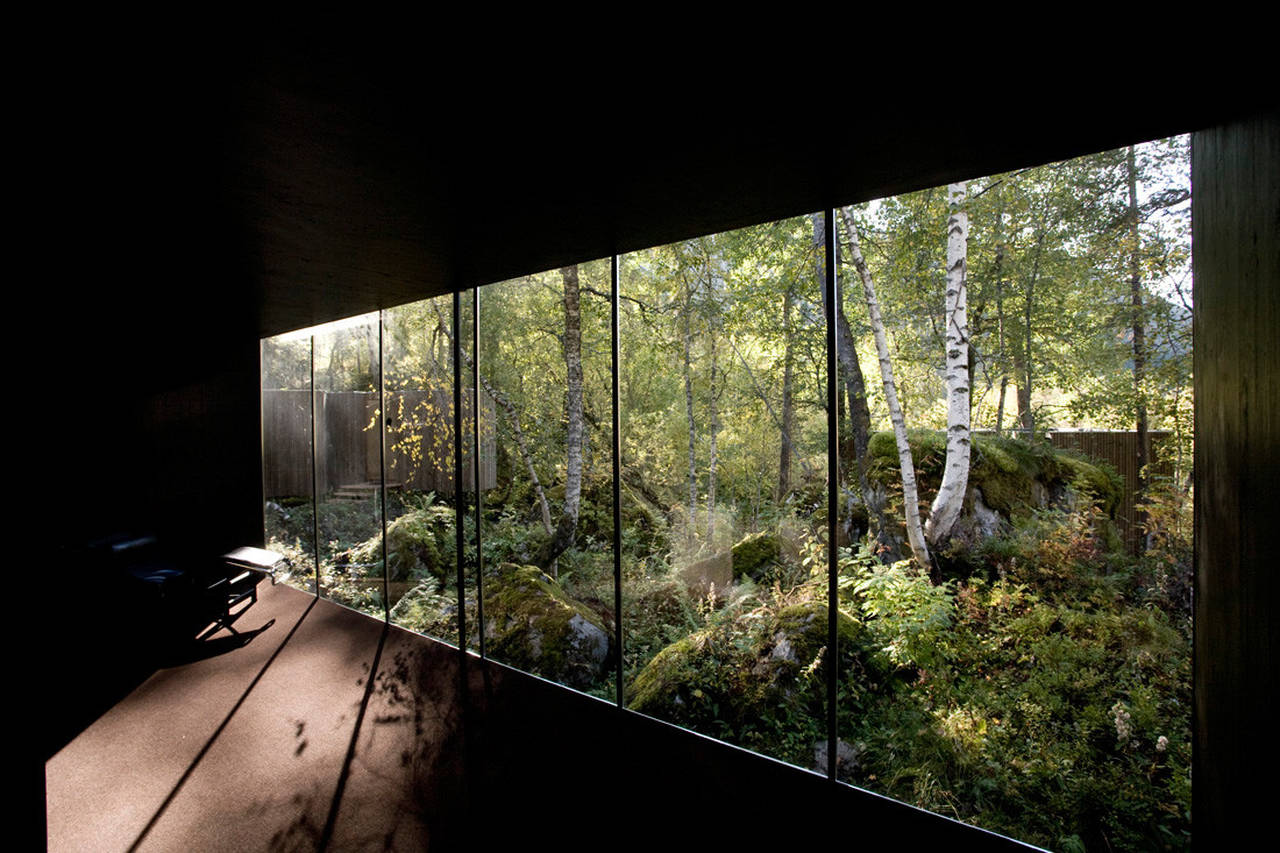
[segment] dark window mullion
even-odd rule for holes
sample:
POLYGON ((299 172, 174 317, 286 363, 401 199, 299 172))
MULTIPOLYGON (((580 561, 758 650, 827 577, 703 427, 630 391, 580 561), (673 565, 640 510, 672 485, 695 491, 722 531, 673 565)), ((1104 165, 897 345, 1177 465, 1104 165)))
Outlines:
POLYGON ((453 409, 454 477, 455 541, 458 608, 459 649, 465 652, 467 643, 465 604, 465 549, 462 431, 462 416, 461 333, 461 293, 455 290, 452 297, 452 327, 453 409))
POLYGON ((829 779, 836 780, 836 770, 838 727, 837 702, 838 656, 838 593, 837 576, 838 554, 837 534, 838 492, 837 390, 836 323, 837 309, 835 212, 833 207, 824 210, 825 273, 823 285, 826 295, 827 429, 827 462, 828 492, 827 496, 828 574, 828 616, 826 681, 827 693, 827 774, 829 779))
POLYGON ((481 407, 479 373, 480 351, 479 347, 480 325, 480 287, 473 287, 473 348, 472 371, 473 409, 473 464, 475 496, 475 529, 477 609, 479 654, 482 659, 486 657, 483 605, 482 511, 481 471, 480 466, 480 421, 481 407))

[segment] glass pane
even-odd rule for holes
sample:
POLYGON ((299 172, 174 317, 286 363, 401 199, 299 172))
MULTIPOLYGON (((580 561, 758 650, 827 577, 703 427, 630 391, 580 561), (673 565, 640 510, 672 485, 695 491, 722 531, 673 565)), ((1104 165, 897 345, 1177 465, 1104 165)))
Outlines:
POLYGON ((383 311, 384 385, 386 413, 387 559, 390 618, 394 624, 457 644, 458 616, 454 418, 454 386, 452 344, 452 297, 444 296, 383 311))
POLYGON ((623 571, 626 702, 629 708, 810 768, 826 738, 826 439, 824 321, 810 219, 795 218, 633 253, 623 257, 622 303, 623 571))
POLYGON ((265 339, 261 343, 262 395, 262 428, 265 547, 286 557, 290 565, 287 583, 312 593, 315 587, 315 549, 312 441, 311 338, 308 331, 265 339))
POLYGON ((384 573, 383 568, 379 380, 380 376, 379 341, 381 327, 376 313, 316 328, 314 342, 316 357, 315 383, 318 474, 318 520, 320 544, 320 595, 382 619, 384 615, 384 573))
MULTIPOLYGON (((1187 140, 1165 140, 842 209, 844 304, 857 357, 866 370, 868 439, 842 468, 842 488, 848 496, 849 549, 841 562, 842 604, 860 624, 862 680, 842 682, 841 778, 906 802, 1053 849, 1167 849, 1189 846, 1191 726, 1190 496, 1188 492, 1191 376, 1187 140), (878 364, 891 364, 898 407, 891 406, 878 364), (918 506, 921 546, 912 548, 907 508, 918 506), (951 514, 946 486, 957 469, 965 472, 951 514), (896 408, 909 432, 899 437, 889 414, 896 408), (870 309, 866 284, 874 293, 880 324, 870 309), (912 466, 900 465, 900 451, 910 448, 912 466), (963 311, 951 294, 966 294, 963 311)), ((856 436, 856 394, 849 390, 842 438, 856 436)))
MULTIPOLYGON (((461 400, 462 492, 460 509, 463 519, 464 614, 467 633, 463 646, 471 652, 480 653, 479 597, 478 593, 480 542, 477 521, 479 492, 477 488, 477 466, 485 467, 485 462, 494 458, 492 453, 477 458, 477 430, 492 419, 490 413, 477 422, 474 401, 476 397, 475 328, 475 289, 460 293, 459 306, 460 321, 458 335, 461 356, 459 394, 461 400)), ((491 471, 480 471, 479 480, 484 487, 492 484, 493 478, 491 471)), ((491 412, 493 401, 481 391, 481 411, 491 412)))
POLYGON ((482 408, 481 462, 494 461, 482 467, 484 508, 482 536, 486 653, 489 657, 575 688, 611 697, 610 665, 613 642, 612 457, 609 261, 603 259, 481 288, 480 372, 483 388, 496 405, 482 408))

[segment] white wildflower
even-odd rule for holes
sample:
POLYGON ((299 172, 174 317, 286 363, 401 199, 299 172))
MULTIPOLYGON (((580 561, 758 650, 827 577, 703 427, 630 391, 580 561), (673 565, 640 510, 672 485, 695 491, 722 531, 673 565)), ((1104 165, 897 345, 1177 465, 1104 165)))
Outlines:
POLYGON ((1129 712, 1121 702, 1117 701, 1111 708, 1114 720, 1118 740, 1122 743, 1126 742, 1132 734, 1132 727, 1131 716, 1129 712))

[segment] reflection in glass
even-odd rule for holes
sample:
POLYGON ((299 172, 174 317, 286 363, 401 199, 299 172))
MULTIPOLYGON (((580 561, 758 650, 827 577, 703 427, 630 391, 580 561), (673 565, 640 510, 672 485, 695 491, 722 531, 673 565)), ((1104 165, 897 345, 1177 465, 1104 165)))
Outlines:
POLYGON ((826 743, 826 435, 824 321, 809 220, 801 217, 631 253, 622 259, 621 350, 625 703, 632 709, 804 766, 813 767, 817 748, 826 743))
POLYGON ((457 563, 452 334, 452 297, 438 297, 383 311, 383 376, 386 413, 387 563, 390 616, 394 624, 457 644, 457 563))
MULTIPOLYGON (((496 405, 481 410, 482 442, 492 442, 495 483, 483 491, 483 599, 487 656, 578 689, 612 698, 611 670, 613 637, 612 458, 609 261, 603 259, 481 288, 479 384, 496 405)), ((482 464, 490 456, 482 445, 482 464)))
POLYGON ((382 439, 380 401, 380 324, 377 312, 315 329, 314 339, 316 358, 315 383, 317 469, 318 483, 317 519, 320 543, 320 595, 379 618, 384 617, 384 567, 382 533, 382 439))
POLYGON ((262 434, 265 548, 286 556, 290 565, 288 584, 309 592, 315 589, 315 546, 312 449, 311 336, 307 333, 264 338, 261 343, 262 399, 262 434))

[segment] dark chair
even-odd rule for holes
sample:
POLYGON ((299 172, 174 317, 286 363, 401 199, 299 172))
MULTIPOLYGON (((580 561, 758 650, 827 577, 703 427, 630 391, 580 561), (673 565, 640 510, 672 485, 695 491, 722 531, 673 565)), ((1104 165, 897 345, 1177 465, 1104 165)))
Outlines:
POLYGON ((199 618, 204 628, 196 640, 204 640, 224 628, 235 634, 239 634, 233 623, 257 601, 257 585, 267 576, 266 572, 241 567, 224 561, 218 561, 217 566, 208 568, 198 582, 199 618))

